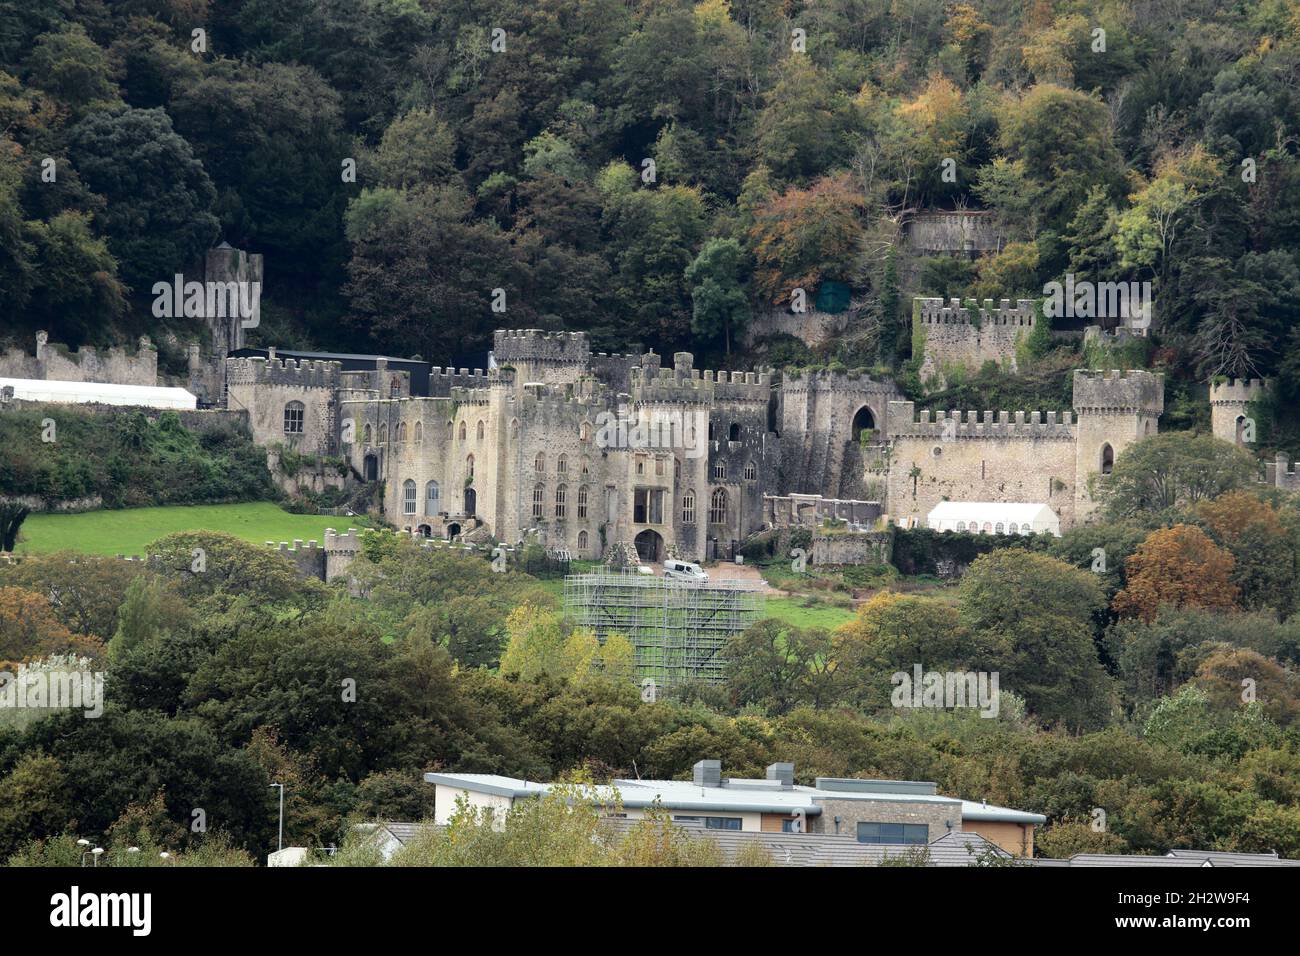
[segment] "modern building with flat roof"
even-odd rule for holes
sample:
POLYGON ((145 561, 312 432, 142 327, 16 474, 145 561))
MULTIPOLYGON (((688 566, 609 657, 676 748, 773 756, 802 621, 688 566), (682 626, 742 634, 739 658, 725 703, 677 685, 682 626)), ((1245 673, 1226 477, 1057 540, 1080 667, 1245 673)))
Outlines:
MULTIPOLYGON (((793 763, 772 764, 763 779, 723 778, 720 760, 701 760, 695 765, 691 781, 620 779, 593 788, 594 797, 628 819, 640 819, 652 808, 661 807, 674 822, 720 831, 840 835, 871 845, 926 846, 955 831, 974 833, 1014 856, 1033 856, 1034 829, 1047 821, 1043 815, 940 795, 933 782, 819 778, 812 787, 795 785, 793 763)), ((531 799, 550 792, 551 784, 491 774, 427 773, 424 779, 435 786, 435 824, 445 824, 454 815, 459 798, 475 809, 490 809, 502 819, 518 799, 531 799)))

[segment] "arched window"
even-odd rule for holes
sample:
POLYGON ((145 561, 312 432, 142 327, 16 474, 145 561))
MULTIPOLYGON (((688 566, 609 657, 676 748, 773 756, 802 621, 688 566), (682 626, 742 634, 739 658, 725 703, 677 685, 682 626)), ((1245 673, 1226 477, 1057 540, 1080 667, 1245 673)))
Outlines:
POLYGON ((986 521, 983 526, 983 533, 992 533, 992 526, 991 522, 986 521))
POLYGON ((454 423, 449 420, 446 424, 446 436, 448 440, 453 439, 454 435, 454 423))
POLYGON ((397 427, 396 432, 396 441, 403 444, 407 438, 407 426, 405 422, 401 422, 397 427))
POLYGON ((591 424, 585 421, 580 423, 579 432, 579 437, 580 441, 585 442, 590 441, 591 424))
POLYGON ((696 520, 696 508, 695 495, 693 490, 687 490, 684 494, 682 500, 682 522, 688 524, 693 524, 696 520))
POLYGON ((713 469, 713 480, 726 480, 727 471, 725 461, 720 460, 715 462, 713 469))
POLYGON ((466 473, 468 478, 472 480, 475 475, 475 463, 473 454, 469 454, 466 459, 466 473))
POLYGON ((414 428, 414 439, 417 443, 423 441, 423 435, 422 422, 416 422, 414 428))
POLYGON ((1100 454, 1100 470, 1102 474, 1107 475, 1112 473, 1114 464, 1114 452, 1112 446, 1108 443, 1103 443, 1100 454))
POLYGON ((729 441, 736 442, 741 440, 741 428, 740 423, 732 422, 729 427, 729 441))
POLYGON ((579 532, 577 539, 577 547, 579 551, 585 553, 588 547, 588 535, 587 531, 583 530, 579 532))
POLYGON ((708 439, 711 443, 715 438, 715 425, 711 420, 708 425, 708 439))
POLYGON ((959 532, 964 532, 968 529, 965 521, 958 521, 955 529, 959 532))
POLYGON ((440 497, 440 491, 439 486, 436 480, 432 480, 426 483, 425 499, 426 499, 425 513, 430 515, 438 513, 438 508, 440 497))
POLYGON ((589 473, 590 462, 588 458, 584 457, 581 463, 581 474, 586 477, 589 473))
POLYGON ((485 436, 485 423, 481 420, 477 422, 476 431, 476 437, 478 441, 482 441, 485 436))
POLYGON ((561 454, 557 460, 557 474, 562 475, 567 474, 567 455, 561 454))
POLYGON ((567 490, 566 486, 561 484, 557 487, 555 495, 555 516, 558 520, 566 518, 567 502, 567 490))
POLYGON ((753 481, 757 480, 757 469, 755 463, 751 461, 746 463, 744 471, 744 479, 748 481, 753 481))
POLYGON ((1019 525, 1013 522, 1009 524, 1008 529, 1008 533, 1014 535, 1019 533, 1019 525))
POLYGON ((538 474, 544 474, 546 470, 545 453, 539 452, 535 458, 535 472, 538 474))
POLYGON ((363 434, 363 444, 368 445, 372 443, 373 436, 372 427, 368 422, 364 427, 363 434))
POLYGON ((389 436, 389 432, 387 424, 385 424, 380 426, 379 431, 379 444, 384 445, 388 444, 389 436))
POLYGON ((533 490, 532 513, 532 517, 536 520, 540 520, 543 515, 544 493, 544 486, 538 483, 533 490))
POLYGON ((579 486, 577 497, 577 517, 584 520, 588 515, 588 489, 586 485, 579 486))
POLYGON ((284 407, 284 433, 289 434, 302 434, 304 430, 304 421, 305 407, 303 403, 296 401, 291 401, 284 407))
POLYGON ((712 494, 710 504, 709 521, 713 524, 725 524, 727 517, 727 494, 724 488, 716 488, 712 494))
POLYGON ((510 438, 515 439, 519 438, 520 426, 518 419, 512 419, 510 426, 510 438))
POLYGON ((998 522, 995 526, 995 533, 1000 535, 1004 533, 1005 527, 1002 522, 998 522))
POLYGON ((397 376, 393 376, 390 383, 390 398, 396 398, 400 397, 401 391, 401 379, 397 376))
POLYGON ((416 483, 412 480, 408 479, 403 484, 403 515, 415 515, 417 504, 417 492, 416 483))
POLYGON ((679 483, 681 479, 681 462, 679 458, 674 457, 674 482, 679 483))
POLYGON ((463 420, 459 425, 459 429, 458 434, 459 440, 463 442, 467 439, 467 424, 463 420))

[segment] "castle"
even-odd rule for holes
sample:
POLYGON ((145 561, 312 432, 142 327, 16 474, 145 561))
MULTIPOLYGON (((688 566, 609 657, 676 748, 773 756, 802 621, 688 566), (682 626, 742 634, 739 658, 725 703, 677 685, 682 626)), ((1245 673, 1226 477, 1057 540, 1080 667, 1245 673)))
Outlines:
POLYGON ((583 332, 497 331, 488 370, 428 368, 409 361, 373 356, 364 368, 344 368, 344 361, 277 353, 229 357, 227 379, 231 407, 247 408, 256 442, 344 458, 355 478, 382 483, 384 516, 403 530, 436 538, 513 542, 534 535, 549 548, 584 558, 600 557, 616 544, 630 541, 644 560, 728 558, 753 533, 771 526, 775 496, 810 495, 846 501, 847 514, 867 513, 850 503, 870 498, 896 524, 919 527, 940 500, 1045 503, 1059 515, 1064 528, 1085 520, 1094 508, 1089 478, 1107 474, 1125 447, 1155 432, 1163 406, 1162 378, 1146 371, 1074 373, 1074 412, 917 412, 892 381, 860 373, 808 370, 775 383, 767 372, 697 371, 691 353, 677 353, 667 368, 659 355, 593 355, 583 332))

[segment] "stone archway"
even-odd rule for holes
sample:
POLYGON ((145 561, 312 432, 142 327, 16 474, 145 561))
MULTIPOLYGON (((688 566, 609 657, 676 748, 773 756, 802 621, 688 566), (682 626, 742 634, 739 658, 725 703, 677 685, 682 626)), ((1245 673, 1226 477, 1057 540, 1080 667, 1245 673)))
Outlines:
POLYGON ((856 443, 861 441, 862 432, 872 432, 877 428, 874 414, 869 405, 863 405, 855 414, 852 421, 851 432, 852 441, 856 443))
POLYGON ((447 541, 453 541, 458 538, 461 532, 461 525, 457 523, 451 523, 446 526, 447 541))
POLYGON ((464 490, 464 513, 468 516, 476 516, 476 491, 471 487, 464 490))
POLYGON ((663 538, 657 531, 646 529, 637 535, 634 542, 639 557, 643 563, 660 563, 663 555, 663 538))

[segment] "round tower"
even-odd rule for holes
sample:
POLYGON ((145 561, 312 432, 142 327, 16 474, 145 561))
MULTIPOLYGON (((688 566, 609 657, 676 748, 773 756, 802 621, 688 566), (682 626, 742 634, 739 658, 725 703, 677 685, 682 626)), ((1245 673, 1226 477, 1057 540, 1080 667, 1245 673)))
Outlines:
POLYGON ((1248 406, 1263 397, 1267 389, 1267 381, 1260 379, 1231 379, 1221 382, 1211 382, 1210 387, 1210 398, 1212 433, 1217 438, 1241 446, 1254 443, 1253 420, 1248 411, 1248 406))

